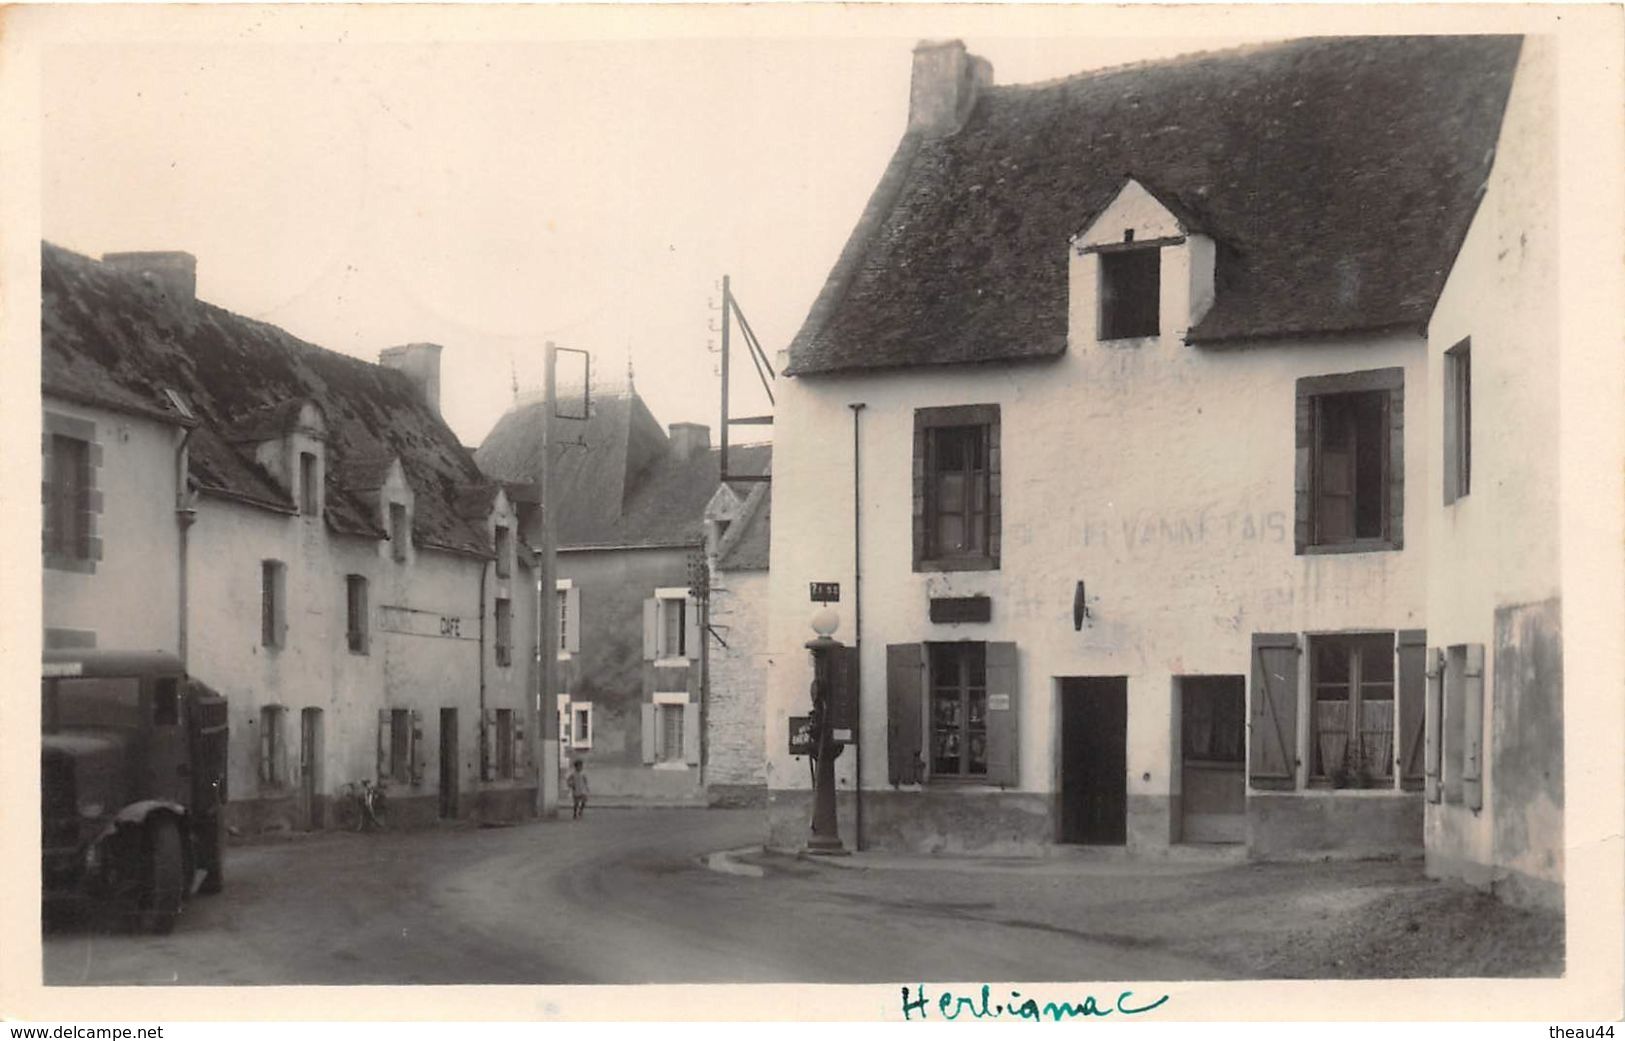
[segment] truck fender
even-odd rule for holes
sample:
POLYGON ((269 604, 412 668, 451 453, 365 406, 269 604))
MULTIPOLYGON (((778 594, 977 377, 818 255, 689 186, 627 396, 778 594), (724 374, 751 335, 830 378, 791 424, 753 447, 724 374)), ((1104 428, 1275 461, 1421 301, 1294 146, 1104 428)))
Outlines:
POLYGON ((99 845, 122 828, 134 826, 144 826, 155 812, 170 812, 183 821, 187 819, 186 807, 172 801, 159 799, 137 801, 121 809, 97 836, 92 845, 99 845))

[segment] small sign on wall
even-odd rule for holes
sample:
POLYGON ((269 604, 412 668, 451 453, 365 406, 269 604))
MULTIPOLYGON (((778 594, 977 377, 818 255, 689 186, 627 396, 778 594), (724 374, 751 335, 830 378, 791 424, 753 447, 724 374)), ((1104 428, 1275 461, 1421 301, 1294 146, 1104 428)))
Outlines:
POLYGON ((788 721, 789 725, 788 749, 791 756, 815 755, 816 746, 809 716, 791 716, 788 721))
POLYGON ((817 603, 838 603, 840 599, 840 587, 838 582, 810 582, 810 601, 817 603))
POLYGON ((1010 696, 1008 693, 996 694, 989 693, 988 698, 987 707, 989 711, 1010 711, 1010 696))

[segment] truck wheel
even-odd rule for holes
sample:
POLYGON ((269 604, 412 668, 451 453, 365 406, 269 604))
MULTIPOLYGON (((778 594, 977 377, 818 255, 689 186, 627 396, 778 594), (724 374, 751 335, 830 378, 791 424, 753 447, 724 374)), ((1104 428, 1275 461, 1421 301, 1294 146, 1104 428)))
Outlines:
POLYGON ((185 866, 180 831, 177 823, 172 817, 160 816, 147 827, 145 838, 146 863, 142 889, 140 925, 143 930, 156 934, 166 934, 172 930, 179 914, 186 889, 185 866))
POLYGON ((196 844, 199 866, 206 872, 199 893, 212 895, 222 891, 224 871, 223 867, 225 840, 224 813, 217 811, 211 818, 205 818, 197 832, 196 844))

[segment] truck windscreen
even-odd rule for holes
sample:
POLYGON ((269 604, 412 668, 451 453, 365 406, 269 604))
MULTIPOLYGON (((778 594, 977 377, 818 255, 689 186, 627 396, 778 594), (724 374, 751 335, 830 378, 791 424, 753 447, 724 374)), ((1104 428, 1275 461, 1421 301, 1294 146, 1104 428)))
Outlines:
POLYGON ((42 719, 50 729, 78 727, 108 727, 135 730, 143 725, 140 698, 140 680, 132 677, 97 678, 59 678, 48 681, 44 686, 45 703, 42 707, 42 719))

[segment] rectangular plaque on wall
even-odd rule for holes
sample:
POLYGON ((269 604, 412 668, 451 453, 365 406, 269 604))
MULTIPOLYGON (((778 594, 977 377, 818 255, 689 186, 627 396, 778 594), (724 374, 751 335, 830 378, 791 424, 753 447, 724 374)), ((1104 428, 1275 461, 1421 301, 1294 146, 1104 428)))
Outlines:
POLYGON ((932 622, 941 623, 989 622, 991 618, 991 599, 987 596, 970 596, 966 597, 934 597, 930 599, 929 617, 932 622))

